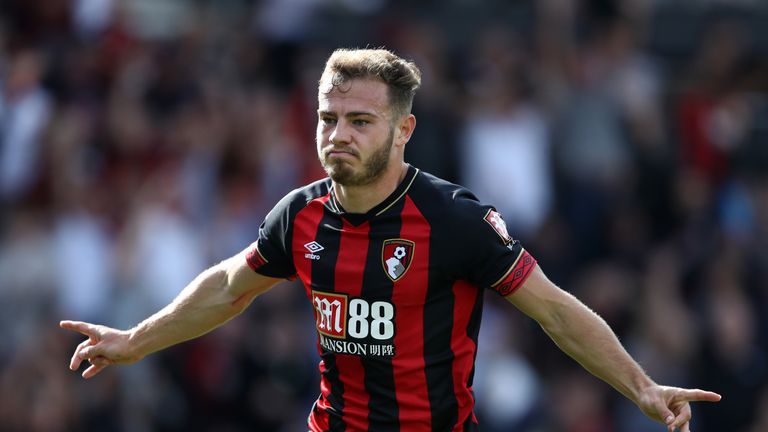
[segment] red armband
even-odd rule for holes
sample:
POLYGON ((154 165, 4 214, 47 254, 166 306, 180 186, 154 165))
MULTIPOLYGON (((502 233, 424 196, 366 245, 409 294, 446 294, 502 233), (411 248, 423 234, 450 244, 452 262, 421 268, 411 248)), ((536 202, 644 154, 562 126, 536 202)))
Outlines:
POLYGON ((531 273, 537 262, 527 251, 523 249, 520 255, 502 279, 491 287, 501 295, 505 297, 515 292, 525 281, 531 273))
POLYGON ((251 269, 255 271, 267 263, 267 261, 261 254, 258 249, 257 244, 259 242, 254 242, 249 250, 246 255, 246 259, 247 263, 251 269))

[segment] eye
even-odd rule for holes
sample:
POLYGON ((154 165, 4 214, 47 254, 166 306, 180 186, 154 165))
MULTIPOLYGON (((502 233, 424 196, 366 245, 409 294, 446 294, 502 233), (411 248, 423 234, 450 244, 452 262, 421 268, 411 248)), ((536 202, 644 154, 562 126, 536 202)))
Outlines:
POLYGON ((320 119, 320 123, 324 125, 332 125, 336 124, 337 121, 336 118, 332 117, 321 117, 320 119))
POLYGON ((352 123, 356 126, 365 126, 371 123, 369 122, 371 121, 360 119, 354 119, 352 123))

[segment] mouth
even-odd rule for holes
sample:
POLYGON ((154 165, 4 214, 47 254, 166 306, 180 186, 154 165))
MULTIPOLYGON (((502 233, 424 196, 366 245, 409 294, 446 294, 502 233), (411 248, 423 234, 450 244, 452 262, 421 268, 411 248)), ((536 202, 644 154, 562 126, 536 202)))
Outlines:
POLYGON ((325 152, 325 154, 326 158, 333 157, 343 157, 341 158, 350 157, 357 158, 357 156, 354 152, 343 150, 336 149, 332 149, 325 152))

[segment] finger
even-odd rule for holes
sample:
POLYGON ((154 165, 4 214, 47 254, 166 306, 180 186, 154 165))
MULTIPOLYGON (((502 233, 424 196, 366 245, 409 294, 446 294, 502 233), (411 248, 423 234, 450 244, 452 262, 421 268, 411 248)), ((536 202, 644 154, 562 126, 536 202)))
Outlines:
POLYGON ((680 432, 690 432, 690 428, 689 426, 690 422, 687 422, 683 424, 680 429, 680 432))
POLYGON ((88 344, 92 343, 92 339, 87 339, 78 345, 74 352, 70 362, 70 370, 74 370, 78 369, 83 359, 81 355, 81 350, 83 350, 88 344))
POLYGON ((99 334, 98 327, 92 324, 78 321, 72 321, 64 320, 59 323, 61 328, 69 330, 76 331, 82 334, 92 338, 97 338, 99 334))
POLYGON ((677 389, 676 393, 673 396, 673 400, 680 401, 700 401, 715 402, 720 401, 722 397, 718 394, 713 392, 706 391, 698 389, 677 389))
POLYGON ((98 356, 94 358, 90 360, 89 360, 92 365, 101 366, 103 367, 108 366, 113 364, 113 362, 107 358, 102 356, 98 356))
POLYGON ((103 347, 97 344, 90 344, 80 350, 80 354, 79 355, 81 359, 87 359, 92 362, 96 358, 103 355, 103 347))
POLYGON ((691 418, 691 411, 690 406, 687 402, 680 408, 679 413, 672 424, 675 427, 681 427, 689 422, 691 418))
POLYGON ((655 405, 656 410, 661 421, 667 425, 673 424, 675 418, 674 414, 665 404, 661 402, 657 402, 655 405))
POLYGON ((99 365, 93 364, 85 370, 82 374, 83 378, 87 379, 91 378, 96 375, 109 365, 105 364, 99 365))

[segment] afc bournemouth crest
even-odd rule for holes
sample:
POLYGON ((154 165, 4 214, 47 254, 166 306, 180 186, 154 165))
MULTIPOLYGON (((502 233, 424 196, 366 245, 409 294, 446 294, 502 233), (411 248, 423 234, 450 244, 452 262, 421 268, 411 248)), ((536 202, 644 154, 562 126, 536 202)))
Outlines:
POLYGON ((414 242, 403 239, 389 239, 384 241, 382 249, 382 264, 385 272, 392 281, 396 281, 404 275, 412 262, 415 246, 414 242))
POLYGON ((500 213, 492 209, 487 212, 487 213, 484 219, 494 230, 502 239, 506 245, 514 239, 508 234, 506 224, 502 218, 500 213))

